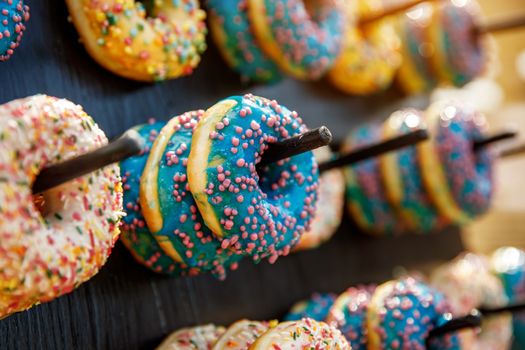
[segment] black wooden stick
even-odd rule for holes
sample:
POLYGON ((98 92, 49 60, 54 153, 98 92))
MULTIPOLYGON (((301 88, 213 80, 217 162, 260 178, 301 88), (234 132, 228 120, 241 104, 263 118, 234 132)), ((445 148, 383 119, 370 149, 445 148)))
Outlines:
POLYGON ((427 140, 429 136, 427 131, 424 129, 421 129, 384 141, 356 149, 349 153, 333 160, 320 164, 319 167, 320 173, 331 169, 350 165, 381 155, 385 153, 416 144, 422 141, 427 140))
POLYGON ((134 130, 129 130, 116 140, 96 150, 53 166, 43 169, 36 179, 33 185, 33 193, 40 193, 64 183, 68 181, 94 171, 110 164, 115 163, 139 153, 142 148, 142 140, 139 134, 134 130))
POLYGON ((480 34, 501 32, 511 30, 522 27, 525 27, 525 13, 522 14, 491 21, 483 24, 481 24, 474 28, 475 34, 480 35, 480 34))
POLYGON ((427 343, 433 338, 445 335, 446 334, 456 332, 463 329, 470 328, 476 328, 481 326, 482 319, 480 312, 474 311, 470 314, 462 317, 454 318, 450 320, 441 326, 433 329, 429 334, 427 338, 427 343))
POLYGON ((525 309, 525 302, 521 303, 511 304, 501 307, 495 308, 481 308, 480 311, 483 315, 492 315, 507 312, 517 312, 524 311, 525 309))
POLYGON ((332 139, 332 134, 326 126, 322 126, 322 127, 312 130, 277 143, 272 143, 264 153, 261 160, 257 165, 259 169, 269 164, 324 146, 329 145, 332 139))
POLYGON ((503 131, 496 133, 492 135, 479 140, 473 142, 473 147, 474 151, 477 151, 487 146, 497 142, 509 139, 514 138, 517 136, 517 131, 508 130, 507 131, 503 131))

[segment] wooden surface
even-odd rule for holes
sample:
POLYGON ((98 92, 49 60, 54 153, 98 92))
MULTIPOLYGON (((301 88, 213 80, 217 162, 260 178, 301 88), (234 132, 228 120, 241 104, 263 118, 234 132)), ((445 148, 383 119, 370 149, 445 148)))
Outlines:
MULTIPOLYGON (((411 236, 376 239, 359 234, 347 218, 333 240, 319 249, 282 258, 274 265, 263 263, 256 265, 244 260, 239 270, 230 274, 226 281, 220 283, 209 276, 193 278, 167 278, 153 274, 136 264, 119 242, 107 264, 97 276, 69 295, 0 321, 0 349, 153 349, 165 335, 179 327, 198 323, 213 322, 226 325, 240 318, 269 319, 281 316, 291 304, 315 291, 341 291, 354 283, 382 281, 390 277, 394 268, 401 266, 409 268, 453 257, 463 248, 457 231, 425 236, 411 236)), ((310 84, 286 80, 275 86, 242 86, 237 75, 229 71, 212 46, 205 54, 203 62, 194 75, 186 78, 155 85, 140 84, 113 76, 97 65, 78 42, 77 33, 67 21, 67 10, 62 0, 28 0, 32 10, 32 18, 22 45, 9 62, 0 64, 0 103, 39 93, 64 97, 82 105, 109 135, 113 136, 151 117, 163 119, 188 110, 208 107, 218 100, 229 95, 250 92, 272 98, 298 111, 312 128, 324 124, 330 127, 336 138, 342 138, 351 126, 375 118, 384 118, 400 105, 424 105, 424 100, 401 101, 395 92, 365 99, 345 96, 322 83, 310 84)))

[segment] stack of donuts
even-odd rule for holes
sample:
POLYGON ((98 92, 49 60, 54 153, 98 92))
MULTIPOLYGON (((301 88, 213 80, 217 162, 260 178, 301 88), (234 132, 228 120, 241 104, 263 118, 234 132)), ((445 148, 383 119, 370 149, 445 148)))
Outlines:
POLYGON ((72 290, 95 275, 108 257, 119 234, 119 222, 122 215, 122 187, 118 165, 111 165, 75 179, 37 195, 32 194, 32 184, 42 169, 99 148, 108 142, 103 132, 80 107, 66 100, 40 95, 31 97, 12 101, 0 106, 0 210, 0 318, 29 308, 35 304, 49 301, 72 290))
POLYGON ((255 350, 278 349, 308 349, 331 350, 351 350, 352 348, 339 330, 323 322, 319 322, 309 318, 304 318, 296 321, 280 322, 275 321, 265 322, 245 320, 237 321, 227 328, 211 324, 181 329, 169 335, 157 349, 162 350, 209 349, 216 350, 255 350))
POLYGON ((427 128, 430 135, 430 140, 376 158, 365 161, 344 169, 346 180, 346 194, 349 212, 363 231, 380 235, 391 235, 409 232, 419 232, 424 233, 442 229, 450 225, 463 225, 487 211, 490 206, 493 189, 492 167, 494 157, 488 146, 474 151, 473 142, 482 138, 487 126, 484 116, 470 107, 454 101, 435 102, 424 112, 413 109, 406 109, 395 112, 383 124, 369 124, 352 131, 341 147, 343 153, 364 145, 405 133, 414 129, 427 128))
MULTIPOLYGON (((228 269, 235 269, 242 257, 249 256, 256 262, 265 259, 272 263, 280 256, 287 255, 298 242, 302 234, 309 229, 316 207, 318 183, 318 166, 311 151, 257 169, 257 164, 270 144, 304 132, 306 128, 299 116, 276 102, 251 95, 230 97, 217 103, 206 111, 189 112, 173 118, 166 123, 153 123, 136 127, 146 144, 145 150, 141 155, 127 159, 120 164, 124 183, 124 207, 127 213, 124 219, 122 240, 139 262, 158 272, 180 275, 193 275, 201 273, 211 273, 222 279, 228 269)), ((314 228, 321 231, 327 229, 318 223, 314 228)), ((320 234, 312 233, 316 240, 320 234)))
POLYGON ((443 294, 422 281, 409 277, 404 277, 376 286, 362 286, 350 288, 337 297, 329 294, 325 295, 315 295, 309 300, 296 304, 285 318, 287 320, 295 320, 308 317, 325 322, 340 329, 354 350, 365 349, 450 349, 456 349, 460 341, 458 336, 454 333, 432 339, 427 345, 427 340, 431 331, 447 322, 450 317, 451 307, 446 300, 443 294))
POLYGON ((399 348, 464 349, 520 349, 524 346, 523 331, 525 327, 523 315, 504 312, 495 315, 483 316, 481 331, 467 329, 441 337, 433 339, 425 345, 429 332, 451 318, 464 316, 479 308, 492 309, 525 302, 525 252, 510 246, 497 250, 490 258, 472 253, 465 253, 435 269, 430 275, 427 283, 420 273, 417 277, 402 277, 378 286, 370 285, 351 287, 338 296, 333 294, 315 294, 309 299, 296 303, 285 317, 287 321, 298 320, 306 317, 325 322, 340 329, 349 342, 353 349, 395 349, 399 348))
POLYGON ((398 31, 401 39, 402 46, 401 50, 403 57, 401 66, 398 72, 397 80, 402 89, 411 95, 431 90, 439 85, 463 86, 485 72, 489 56, 490 39, 488 35, 481 35, 476 31, 480 16, 480 7, 474 0, 468 0, 459 2, 446 0, 424 3, 411 10, 399 19, 398 31))

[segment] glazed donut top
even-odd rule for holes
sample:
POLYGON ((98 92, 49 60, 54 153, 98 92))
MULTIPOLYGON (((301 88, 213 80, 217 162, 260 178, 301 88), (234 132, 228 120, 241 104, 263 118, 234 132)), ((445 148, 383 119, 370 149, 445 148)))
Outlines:
POLYGON ((158 81, 190 74, 200 61, 200 54, 206 49, 205 34, 206 36, 205 12, 201 10, 198 0, 160 0, 152 1, 151 13, 153 17, 148 17, 142 3, 134 0, 67 0, 70 13, 88 51, 97 62, 113 72, 124 77, 141 81, 158 81))
POLYGON ((29 19, 29 7, 24 4, 23 0, 0 0, 0 62, 5 61, 10 58, 14 51, 19 45, 25 29, 25 24, 29 19))
POLYGON ((32 185, 36 177, 43 168, 86 153, 107 144, 107 140, 104 134, 82 108, 68 101, 42 95, 16 100, 0 106, 0 185, 0 267, 0 317, 28 308, 35 303, 48 301, 70 291, 93 276, 106 261, 119 234, 119 221, 122 214, 122 189, 118 166, 111 165, 68 182, 36 196, 32 195, 32 185))

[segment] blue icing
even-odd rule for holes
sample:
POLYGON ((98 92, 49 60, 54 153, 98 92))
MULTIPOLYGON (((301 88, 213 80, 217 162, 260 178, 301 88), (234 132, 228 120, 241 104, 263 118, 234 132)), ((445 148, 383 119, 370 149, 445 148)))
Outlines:
POLYGON ((375 287, 371 286, 369 287, 363 287, 351 288, 339 296, 331 310, 329 322, 334 322, 349 342, 353 350, 367 350, 367 311, 371 296, 375 287))
POLYGON ((334 294, 328 293, 321 294, 315 294, 308 300, 303 301, 295 305, 290 311, 284 318, 284 321, 291 321, 300 320, 304 318, 309 318, 313 319, 317 321, 324 321, 326 318, 334 302, 335 298, 334 294))
POLYGON ((288 254, 292 246, 296 244, 309 223, 314 214, 317 197, 318 177, 317 166, 312 152, 306 152, 280 162, 271 164, 258 172, 255 167, 268 144, 288 138, 306 131, 301 119, 293 112, 275 102, 258 97, 247 95, 243 97, 235 96, 226 99, 237 101, 236 105, 226 112, 210 134, 211 144, 206 171, 208 193, 197 194, 197 200, 206 200, 212 206, 217 219, 220 223, 226 243, 245 254, 252 256, 255 262, 267 257, 272 263, 278 256, 288 254))
POLYGON ((121 239, 126 246, 140 262, 156 272, 166 273, 178 275, 183 273, 183 269, 164 253, 150 232, 146 224, 140 208, 139 199, 140 178, 147 161, 150 149, 156 136, 165 123, 163 122, 158 122, 153 124, 147 124, 139 126, 135 128, 142 137, 144 141, 144 147, 145 151, 139 155, 126 159, 120 163, 121 172, 123 180, 123 202, 126 215, 122 218, 123 224, 122 228, 121 239))
POLYGON ((11 4, 6 0, 0 0, 0 61, 7 60, 12 52, 10 51, 15 49, 19 44, 25 28, 24 24, 29 17, 28 9, 21 0, 12 0, 11 4), (7 32, 10 35, 6 35, 7 32))
POLYGON ((219 42, 216 39, 217 44, 227 57, 228 62, 244 79, 259 82, 275 82, 281 79, 281 74, 276 64, 268 58, 261 50, 256 42, 251 30, 247 12, 248 1, 240 2, 237 0, 208 0, 207 5, 210 10, 210 20, 216 23, 224 33, 226 42, 219 42))
POLYGON ((513 317, 513 335, 512 350, 521 350, 525 349, 525 312, 521 312, 519 313, 514 313, 512 317, 513 317))
POLYGON ((475 217, 486 212, 490 205, 493 190, 492 171, 493 155, 487 147, 475 152, 471 148, 474 141, 484 137, 481 128, 472 120, 473 112, 461 106, 455 106, 456 115, 448 121, 447 126, 441 126, 438 136, 438 141, 444 152, 440 152, 440 156, 445 168, 446 178, 451 189, 460 187, 460 190, 452 190, 451 192, 456 202, 463 211, 471 217, 475 217), (473 164, 464 162, 464 155, 472 152, 473 164), (467 168, 473 166, 473 169, 467 168))
MULTIPOLYGON (((405 211, 409 211, 412 228, 414 231, 426 233, 443 227, 443 221, 440 219, 439 214, 428 195, 423 182, 417 149, 414 145, 400 149, 396 152, 402 184, 403 196, 401 204, 405 211)), ((398 130, 400 134, 414 131, 403 122, 398 130)))
POLYGON ((221 242, 214 237, 203 221, 189 188, 187 177, 187 160, 191 149, 192 133, 200 117, 197 112, 191 112, 177 117, 180 124, 172 130, 172 135, 165 135, 170 138, 159 166, 158 179, 158 198, 163 220, 163 226, 161 230, 154 233, 157 239, 171 243, 188 267, 196 268, 202 272, 211 272, 219 278, 225 278, 227 268, 234 268, 243 257, 230 250, 221 248, 221 242))
POLYGON ((425 85, 424 90, 429 91, 439 84, 438 83, 433 74, 429 65, 428 59, 421 55, 420 50, 420 43, 426 40, 419 36, 423 36, 421 27, 417 23, 417 21, 410 20, 406 20, 406 25, 402 28, 404 36, 405 46, 410 59, 419 75, 421 80, 425 85))
MULTIPOLYGON (((360 162, 347 169, 355 174, 355 183, 347 175, 346 188, 347 200, 359 208, 361 219, 365 220, 368 226, 363 229, 368 229, 375 233, 389 234, 400 232, 401 228, 400 223, 386 198, 384 186, 380 174, 378 158, 375 158, 360 162)), ((359 128, 355 130, 350 134, 345 143, 345 152, 351 151, 354 148, 369 145, 380 140, 381 136, 379 125, 371 124, 359 128)))
MULTIPOLYGON (((379 315, 381 331, 378 333, 381 340, 381 348, 387 349, 424 349, 426 340, 431 330, 442 325, 448 321, 446 315, 449 311, 443 295, 425 284, 410 278, 403 278, 395 282, 393 289, 382 302, 382 309, 379 315)), ((460 349, 459 337, 455 334, 433 339, 427 348, 439 350, 450 349, 460 349)))
POLYGON ((343 6, 339 6, 331 2, 325 4, 318 2, 316 7, 308 14, 302 1, 260 0, 264 2, 264 6, 273 37, 283 53, 285 58, 291 65, 307 72, 311 78, 319 78, 325 71, 331 67, 334 61, 338 56, 342 47, 342 42, 346 29, 346 13, 343 6))

